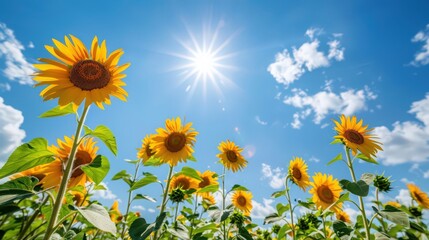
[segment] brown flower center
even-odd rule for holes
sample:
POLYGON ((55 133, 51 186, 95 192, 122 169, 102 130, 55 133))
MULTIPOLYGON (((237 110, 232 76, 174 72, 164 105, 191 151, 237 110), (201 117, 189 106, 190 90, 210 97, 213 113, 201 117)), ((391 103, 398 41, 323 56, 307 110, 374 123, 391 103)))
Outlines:
POLYGON ((300 170, 298 168, 294 167, 292 171, 292 174, 295 179, 300 180, 301 180, 302 175, 300 170))
POLYGON ((419 203, 423 202, 423 200, 419 193, 418 192, 414 192, 414 194, 413 194, 417 202, 419 203))
POLYGON ((76 154, 75 160, 73 164, 73 169, 75 169, 72 174, 71 177, 77 177, 83 174, 83 172, 80 168, 81 165, 85 165, 91 163, 92 159, 90 154, 86 151, 78 151, 76 154))
POLYGON ((90 90, 102 88, 106 86, 109 82, 111 78, 110 72, 106 68, 105 66, 98 62, 93 60, 84 60, 80 61, 73 66, 70 73, 70 80, 74 85, 82 90, 90 91, 90 90))
POLYGON ((164 143, 168 151, 173 152, 177 152, 183 149, 186 143, 186 138, 185 134, 181 133, 174 132, 170 134, 169 134, 164 143))
POLYGON ((190 188, 190 183, 188 179, 184 178, 180 178, 176 180, 175 185, 175 189, 178 188, 183 188, 181 189, 186 190, 190 188))
POLYGON ((81 206, 83 204, 84 196, 78 193, 76 194, 74 194, 73 199, 75 203, 77 206, 81 206))
POLYGON ((199 187, 202 188, 206 187, 206 186, 210 185, 210 179, 207 177, 202 177, 203 180, 199 183, 199 187))
POLYGON ((247 201, 245 197, 240 195, 237 199, 237 201, 238 205, 242 206, 246 206, 247 201))
POLYGON ((226 154, 228 161, 232 162, 233 163, 237 162, 238 160, 237 154, 233 151, 229 150, 226 153, 226 154))
POLYGON ((149 159, 152 155, 153 156, 154 153, 153 153, 151 148, 150 148, 149 144, 147 144, 145 150, 148 157, 149 159))
POLYGON ((345 215, 341 214, 339 217, 339 220, 344 222, 348 222, 348 220, 345 215))
POLYGON ((328 186, 322 185, 324 186, 320 186, 317 190, 318 198, 319 196, 320 200, 326 203, 332 204, 334 201, 334 196, 332 192, 328 186))
POLYGON ((359 145, 364 143, 364 138, 362 134, 355 130, 349 129, 344 132, 344 137, 351 142, 359 145))

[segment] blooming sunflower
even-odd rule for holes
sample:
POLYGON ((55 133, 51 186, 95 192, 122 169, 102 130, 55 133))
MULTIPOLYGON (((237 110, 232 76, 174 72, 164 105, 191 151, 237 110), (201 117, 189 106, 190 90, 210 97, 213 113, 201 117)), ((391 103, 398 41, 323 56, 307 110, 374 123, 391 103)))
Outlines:
POLYGON ((422 207, 428 209, 429 207, 429 199, 428 195, 424 192, 420 190, 420 188, 413 184, 407 184, 407 186, 413 199, 422 207))
POLYGON ((203 188, 207 186, 214 185, 219 185, 219 183, 217 181, 217 177, 213 177, 216 173, 209 170, 207 170, 201 174, 198 170, 197 172, 198 174, 202 179, 198 184, 198 188, 203 188))
POLYGON ((126 75, 121 72, 129 67, 130 63, 118 66, 118 61, 123 53, 122 49, 117 49, 107 56, 107 48, 104 40, 100 46, 96 35, 92 41, 90 53, 80 39, 70 35, 70 39, 65 35, 64 40, 65 44, 53 38, 54 46, 44 46, 57 60, 42 58, 38 59, 42 64, 33 64, 38 70, 33 79, 37 82, 36 86, 45 85, 49 85, 39 94, 46 100, 57 98, 60 106, 64 106, 72 103, 78 106, 85 100, 85 107, 94 103, 103 110, 103 103, 110 104, 110 96, 114 96, 126 102, 127 93, 122 87, 126 85, 122 80, 126 75))
POLYGON ((252 197, 253 197, 251 192, 243 191, 238 190, 240 191, 235 191, 232 197, 232 204, 237 208, 241 210, 247 215, 249 215, 251 210, 252 210, 252 197))
POLYGON ((86 193, 86 190, 83 191, 85 192, 75 191, 71 191, 68 193, 72 195, 72 199, 75 205, 78 206, 87 206, 89 204, 88 199, 89 198, 86 193))
POLYGON ((291 181, 297 185, 305 192, 306 188, 310 186, 309 176, 307 172, 308 167, 302 158, 296 157, 294 159, 290 161, 289 168, 289 174, 291 181))
POLYGON ((209 203, 207 204, 212 205, 216 204, 216 201, 213 195, 213 194, 206 192, 208 193, 205 193, 201 194, 201 196, 204 202, 209 203))
POLYGON ((336 214, 337 221, 338 220, 345 222, 350 223, 351 223, 350 216, 345 212, 341 210, 342 211, 338 211, 336 214))
POLYGON ((218 147, 218 148, 221 153, 217 154, 217 156, 220 160, 221 162, 226 168, 235 172, 242 169, 243 168, 247 165, 247 160, 245 160, 241 153, 244 150, 238 146, 233 142, 228 140, 225 141, 220 143, 218 147))
POLYGON ((193 189, 197 189, 198 184, 197 180, 194 179, 182 174, 178 174, 178 175, 172 177, 169 190, 170 192, 175 189, 180 188, 183 190, 193 189))
POLYGON ((193 123, 188 123, 183 126, 181 120, 178 116, 176 119, 166 119, 166 128, 157 128, 157 134, 152 138, 152 142, 150 143, 150 147, 155 154, 155 156, 160 158, 162 162, 171 164, 169 166, 176 166, 179 162, 186 161, 192 154, 194 150, 192 148, 196 140, 195 138, 198 133, 191 127, 193 123))
POLYGON ((148 159, 154 155, 154 153, 150 147, 151 140, 154 135, 152 134, 148 135, 146 135, 142 142, 142 146, 139 150, 137 155, 138 159, 140 159, 145 163, 148 159))
POLYGON ((369 158, 375 157, 378 150, 382 150, 380 142, 374 140, 375 136, 370 134, 374 130, 372 129, 367 130, 368 126, 363 126, 363 119, 358 122, 356 116, 348 117, 341 115, 340 118, 341 122, 333 120, 336 126, 335 129, 338 135, 334 136, 334 138, 339 139, 349 148, 352 150, 353 155, 356 155, 358 150, 363 154, 369 158))
POLYGON ((118 202, 118 200, 115 200, 111 208, 110 209, 109 214, 112 221, 113 222, 116 224, 120 222, 121 221, 123 217, 119 209, 118 202))
MULTIPOLYGON (((316 173, 316 175, 312 177, 314 181, 310 184, 314 187, 308 192, 313 195, 312 199, 318 208, 326 209, 338 200, 340 196, 342 190, 337 179, 334 179, 332 175, 328 175, 320 173, 316 173)), ((339 203, 331 208, 334 212, 339 212, 343 203, 339 203)))

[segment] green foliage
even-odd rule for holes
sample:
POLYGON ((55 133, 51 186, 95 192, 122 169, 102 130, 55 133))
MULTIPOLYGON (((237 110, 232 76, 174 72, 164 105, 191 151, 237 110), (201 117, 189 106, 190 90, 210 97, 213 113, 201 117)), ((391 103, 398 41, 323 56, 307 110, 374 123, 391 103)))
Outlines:
POLYGON ((85 135, 92 136, 96 137, 102 141, 115 156, 117 155, 117 146, 116 139, 114 135, 108 127, 103 125, 99 125, 93 130, 86 126, 84 126, 85 135))
POLYGON ((103 206, 97 204, 93 204, 85 208, 77 208, 77 210, 86 220, 99 229, 106 232, 116 235, 116 230, 117 232, 115 225, 111 220, 107 211, 103 206))
POLYGON ((328 166, 331 165, 331 164, 341 160, 343 160, 342 154, 341 153, 339 154, 334 158, 327 163, 328 166))
POLYGON ((73 106, 72 104, 68 104, 68 105, 61 107, 63 106, 57 106, 41 114, 39 117, 40 118, 54 117, 67 115, 76 113, 73 108, 73 106))
POLYGON ((350 182, 349 180, 343 179, 344 180, 340 180, 340 185, 341 183, 342 188, 347 190, 353 194, 357 195, 358 196, 366 197, 368 195, 369 191, 369 185, 364 181, 362 180, 358 180, 355 184, 355 182, 350 182))
POLYGON ((81 167, 81 169, 89 178, 93 180, 96 185, 100 184, 108 173, 110 169, 110 165, 109 160, 105 157, 101 155, 98 155, 93 161, 93 162, 88 165, 84 166, 81 167))

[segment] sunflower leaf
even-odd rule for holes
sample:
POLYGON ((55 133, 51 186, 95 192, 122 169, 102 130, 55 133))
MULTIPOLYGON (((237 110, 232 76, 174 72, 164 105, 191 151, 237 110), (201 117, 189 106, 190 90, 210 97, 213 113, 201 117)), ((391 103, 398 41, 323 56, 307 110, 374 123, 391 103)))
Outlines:
POLYGON ((354 230, 352 229, 346 225, 343 221, 338 221, 338 220, 333 223, 333 227, 334 231, 338 237, 346 236, 350 235, 350 233, 354 230))
POLYGON ((92 130, 88 127, 84 127, 85 134, 88 135, 96 137, 102 141, 116 157, 117 153, 117 145, 115 136, 109 128, 103 125, 99 125, 93 130, 92 130))
POLYGON ((379 164, 375 159, 367 157, 367 156, 361 153, 360 153, 355 157, 357 158, 370 163, 377 164, 377 165, 379 164))
POLYGON ((111 220, 107 211, 103 206, 97 204, 93 204, 85 208, 77 208, 78 212, 89 222, 94 226, 103 231, 111 233, 116 236, 116 226, 111 220))
POLYGON ((153 198, 149 196, 140 194, 138 194, 132 199, 135 200, 144 199, 152 202, 156 202, 157 201, 153 198))
POLYGON ((162 158, 158 158, 154 156, 151 156, 148 160, 144 161, 143 164, 145 166, 159 166, 163 164, 162 160, 160 159, 162 158))
POLYGON ((54 160, 54 154, 47 149, 47 140, 43 138, 34 138, 30 142, 23 144, 14 150, 14 151, 10 156, 5 164, 0 170, 0 179, 13 174, 24 171, 33 167, 47 163, 48 163, 54 160))
POLYGON ((217 191, 219 189, 219 185, 215 184, 213 184, 211 185, 205 186, 205 187, 198 190, 197 192, 200 193, 204 193, 209 192, 213 193, 217 191))
POLYGON ((341 179, 343 180, 340 180, 340 185, 341 183, 342 188, 347 190, 353 194, 364 197, 368 195, 369 190, 369 186, 365 181, 361 180, 359 180, 355 183, 345 179, 341 179))
POLYGON ((287 191, 285 190, 280 190, 282 191, 277 191, 273 193, 272 193, 271 197, 273 198, 277 198, 285 195, 287 191))
POLYGON ((251 236, 250 234, 246 228, 242 227, 240 227, 239 230, 239 236, 247 240, 253 240, 252 234, 251 236))
POLYGON ((76 113, 75 109, 73 108, 73 104, 71 103, 65 106, 66 107, 57 106, 41 114, 39 117, 40 118, 54 117, 67 115, 76 113))
POLYGON ((38 179, 34 177, 25 176, 15 179, 11 180, 5 183, 0 185, 0 189, 20 189, 25 190, 32 191, 35 186, 37 185, 38 181, 38 179))
POLYGON ((32 196, 35 194, 31 191, 30 191, 22 189, 1 189, 0 192, 0 205, 7 205, 11 203, 15 200, 18 200, 27 198, 32 196))
POLYGON ((110 170, 110 164, 108 160, 105 156, 99 155, 93 160, 91 164, 84 166, 81 167, 81 169, 89 178, 93 180, 96 185, 100 184, 110 170))
POLYGON ((340 144, 341 143, 342 144, 343 143, 341 139, 337 139, 333 140, 330 144, 340 144))
POLYGON ((249 191, 248 189, 243 186, 239 185, 240 184, 235 184, 231 189, 231 191, 239 191, 237 190, 244 191, 249 191))
POLYGON ((146 175, 146 176, 136 182, 134 182, 129 190, 130 191, 131 191, 135 190, 152 183, 158 182, 158 180, 156 176, 154 175, 146 175))
POLYGON ((365 173, 361 175, 361 180, 365 181, 366 184, 370 185, 374 182, 375 176, 374 174, 370 173, 365 173))
POLYGON ((201 181, 203 180, 195 169, 188 167, 186 167, 186 166, 182 168, 181 172, 177 173, 180 174, 184 174, 184 175, 198 180, 201 181))
POLYGON ((334 158, 327 163, 328 166, 335 162, 339 161, 343 159, 341 152, 340 154, 339 154, 334 158))
POLYGON ((409 219, 406 213, 399 210, 393 207, 391 208, 382 210, 377 213, 382 216, 382 217, 391 221, 393 221, 392 222, 405 227, 409 229, 410 225, 409 219))

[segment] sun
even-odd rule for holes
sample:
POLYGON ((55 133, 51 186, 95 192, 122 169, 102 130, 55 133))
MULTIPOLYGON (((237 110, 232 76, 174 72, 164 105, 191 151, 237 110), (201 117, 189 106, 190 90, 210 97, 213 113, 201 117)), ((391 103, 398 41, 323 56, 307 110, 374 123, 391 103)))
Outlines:
POLYGON ((200 52, 202 53, 197 53, 194 57, 193 62, 194 66, 193 67, 199 76, 203 76, 203 78, 207 78, 207 76, 209 76, 213 74, 216 69, 216 59, 213 53, 211 52, 200 52))

